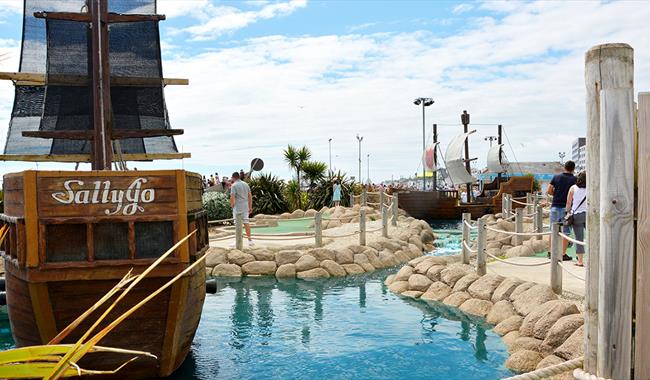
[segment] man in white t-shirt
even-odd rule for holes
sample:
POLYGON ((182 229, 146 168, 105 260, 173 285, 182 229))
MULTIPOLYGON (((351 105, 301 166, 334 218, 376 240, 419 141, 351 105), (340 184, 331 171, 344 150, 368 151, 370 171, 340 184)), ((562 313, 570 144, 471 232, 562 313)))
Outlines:
POLYGON ((254 244, 251 238, 251 234, 249 216, 252 209, 252 196, 249 185, 240 179, 240 173, 234 172, 232 176, 233 182, 230 189, 230 204, 233 210, 233 219, 237 219, 237 215, 241 215, 245 229, 249 244, 249 246, 253 246, 254 244))

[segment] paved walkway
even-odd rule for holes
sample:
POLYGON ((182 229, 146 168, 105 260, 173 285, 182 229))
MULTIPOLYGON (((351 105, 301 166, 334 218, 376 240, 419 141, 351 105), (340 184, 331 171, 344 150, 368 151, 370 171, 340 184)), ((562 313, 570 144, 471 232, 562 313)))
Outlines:
MULTIPOLYGON (((550 265, 534 266, 530 267, 516 266, 496 261, 492 261, 487 264, 487 272, 509 277, 516 277, 526 281, 530 281, 542 284, 550 284, 550 265)), ((585 282, 575 277, 563 270, 562 277, 563 291, 565 291, 584 297, 585 293, 585 282)), ((516 263, 524 263, 528 264, 546 262, 548 258, 538 257, 516 257, 506 259, 516 263)), ((563 264, 570 272, 582 278, 586 278, 586 272, 585 267, 578 267, 573 264, 576 262, 565 261, 563 264)))

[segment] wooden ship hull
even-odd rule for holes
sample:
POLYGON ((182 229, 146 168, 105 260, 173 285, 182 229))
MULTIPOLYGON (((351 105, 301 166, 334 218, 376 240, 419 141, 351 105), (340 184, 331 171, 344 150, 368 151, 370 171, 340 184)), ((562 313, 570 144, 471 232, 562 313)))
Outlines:
MULTIPOLYGON (((461 202, 457 191, 453 190, 423 191, 400 191, 398 198, 399 207, 415 218, 426 220, 448 220, 461 219, 463 213, 470 213, 474 220, 484 215, 502 212, 502 194, 510 194, 515 197, 524 196, 533 190, 533 176, 514 176, 505 181, 494 181, 484 186, 482 194, 473 202, 469 203, 461 202)), ((517 203, 512 207, 521 207, 517 203)))
MULTIPOLYGON (((133 267, 135 273, 141 272, 173 245, 193 230, 197 232, 129 293, 100 327, 104 326, 186 268, 204 253, 208 246, 207 217, 201 206, 202 184, 200 175, 178 170, 117 172, 100 171, 78 172, 57 172, 27 171, 4 176, 5 211, 1 222, 10 226, 9 237, 0 249, 5 263, 8 314, 15 343, 19 347, 46 343, 98 300, 133 267)), ((158 358, 141 358, 128 364, 114 378, 147 378, 167 376, 180 366, 188 353, 199 322, 205 295, 205 266, 198 265, 193 272, 186 275, 127 319, 101 341, 103 345, 151 352, 158 358)), ((80 363, 85 369, 114 370, 129 358, 118 354, 89 354, 80 363)), ((63 342, 71 343, 77 340, 106 308, 102 306, 63 342)))

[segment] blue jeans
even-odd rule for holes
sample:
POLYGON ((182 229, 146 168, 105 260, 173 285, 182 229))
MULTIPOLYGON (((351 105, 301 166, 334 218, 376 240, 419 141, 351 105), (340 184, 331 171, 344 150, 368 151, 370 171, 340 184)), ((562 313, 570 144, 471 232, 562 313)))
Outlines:
MULTIPOLYGON (((565 208, 563 207, 551 207, 550 214, 550 221, 551 225, 554 223, 564 223, 564 218, 566 214, 565 208)), ((571 227, 569 226, 563 226, 563 232, 567 235, 571 233, 571 227)))

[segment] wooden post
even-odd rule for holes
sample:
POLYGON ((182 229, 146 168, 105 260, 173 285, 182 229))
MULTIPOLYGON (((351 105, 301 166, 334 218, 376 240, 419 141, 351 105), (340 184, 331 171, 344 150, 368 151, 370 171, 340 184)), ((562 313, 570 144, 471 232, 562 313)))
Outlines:
POLYGON ((511 195, 509 194, 504 194, 505 206, 505 212, 504 219, 506 218, 510 218, 512 214, 512 206, 511 195))
POLYGON ((507 217, 506 212, 507 198, 507 194, 503 194, 502 197, 502 207, 501 214, 502 212, 502 217, 505 218, 507 217))
POLYGON ((322 247, 322 212, 317 212, 314 216, 315 241, 315 246, 318 247, 322 247))
POLYGON ((360 215, 359 226, 360 231, 359 236, 359 245, 364 246, 366 245, 366 211, 363 207, 360 210, 359 217, 360 215))
POLYGON ((634 371, 636 380, 650 379, 650 361, 647 360, 647 356, 650 351, 650 310, 648 306, 650 302, 650 252, 650 204, 650 157, 650 93, 639 93, 638 100, 638 176, 637 215, 636 268, 636 306, 635 347, 635 360, 634 371))
POLYGON ((349 207, 353 207, 354 205, 354 194, 351 190, 350 195, 350 202, 349 207))
MULTIPOLYGON (((541 205, 537 205, 536 208, 536 212, 535 217, 536 225, 535 232, 540 233, 544 232, 543 231, 543 208, 541 205)), ((537 240, 541 240, 544 236, 539 235, 535 237, 537 240)))
POLYGON ((388 232, 388 208, 384 207, 382 207, 382 235, 385 239, 389 237, 388 232))
POLYGON ((587 282, 585 300, 585 337, 584 370, 595 375, 597 371, 598 319, 598 306, 599 276, 598 264, 600 253, 600 176, 600 93, 601 89, 632 87, 633 79, 633 50, 628 44, 605 44, 592 47, 585 55, 586 114, 587 120, 587 175, 587 244, 588 250, 586 270, 587 282))
POLYGON ((632 322, 632 310, 634 263, 634 172, 635 144, 633 88, 602 89, 601 91, 600 190, 600 249, 599 264, 600 282, 613 286, 599 286, 598 309, 599 318, 598 333, 598 376, 617 379, 631 378, 632 322))
POLYGON ((364 207, 367 205, 367 199, 368 193, 367 195, 367 190, 364 186, 361 196, 361 206, 364 207))
MULTIPOLYGON (((465 224, 465 222, 469 223, 471 220, 471 213, 462 213, 462 220, 463 221, 462 228, 462 242, 469 243, 470 231, 469 226, 465 224)), ((465 248, 465 244, 462 244, 462 264, 470 264, 470 252, 465 248)))
POLYGON ((399 211, 398 202, 398 193, 394 193, 393 196, 392 211, 392 226, 397 226, 398 216, 398 209, 399 211))
POLYGON ((559 234, 560 230, 560 223, 551 223, 551 231, 552 231, 550 244, 551 262, 551 276, 550 281, 552 290, 558 295, 562 294, 562 269, 558 263, 561 263, 563 258, 562 249, 562 238, 559 234))
POLYGON ((532 199, 532 195, 531 193, 527 193, 526 196, 526 204, 527 202, 526 208, 526 212, 527 216, 531 216, 533 214, 534 210, 534 205, 532 199))
POLYGON ((478 275, 482 276, 486 274, 486 245, 487 233, 485 220, 482 217, 477 220, 478 224, 478 236, 477 253, 476 270, 478 275))
POLYGON ((384 205, 385 201, 385 195, 383 191, 380 191, 379 200, 380 205, 379 206, 379 211, 382 212, 382 216, 383 214, 384 205))
MULTIPOLYGON (((523 233, 523 223, 524 209, 522 208, 517 208, 515 211, 515 232, 518 233, 523 233)), ((514 235, 514 246, 518 246, 522 244, 523 239, 521 235, 514 235)))
POLYGON ((235 248, 239 250, 243 250, 243 230, 242 232, 243 224, 243 214, 237 213, 235 215, 235 233, 236 231, 235 240, 236 238, 235 244, 235 248))

